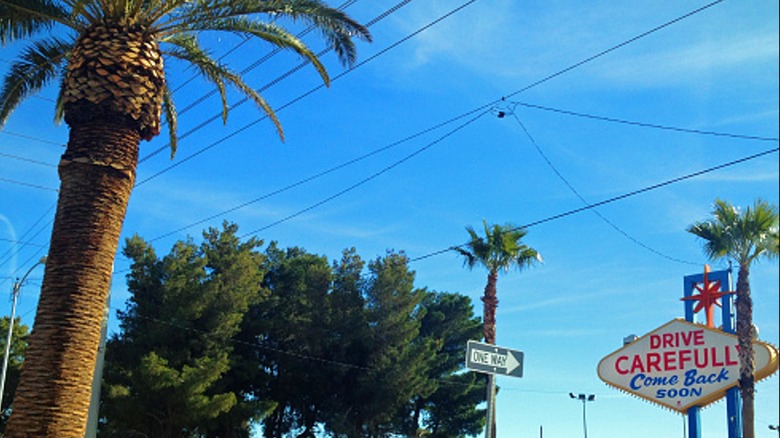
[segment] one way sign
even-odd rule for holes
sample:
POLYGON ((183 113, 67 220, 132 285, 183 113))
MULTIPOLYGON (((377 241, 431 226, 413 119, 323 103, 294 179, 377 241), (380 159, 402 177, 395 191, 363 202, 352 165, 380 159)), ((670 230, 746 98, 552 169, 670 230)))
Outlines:
POLYGON ((516 377, 522 377, 523 371, 523 352, 509 349, 476 341, 468 341, 466 359, 466 368, 475 371, 484 373, 504 375, 516 377))

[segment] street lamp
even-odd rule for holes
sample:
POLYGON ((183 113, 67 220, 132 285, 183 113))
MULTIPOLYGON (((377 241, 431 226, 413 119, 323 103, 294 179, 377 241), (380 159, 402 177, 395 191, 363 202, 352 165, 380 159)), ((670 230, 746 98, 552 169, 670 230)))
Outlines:
POLYGON ((593 394, 586 395, 581 393, 577 395, 573 393, 569 393, 570 398, 582 401, 583 411, 583 423, 584 437, 587 438, 587 434, 586 411, 586 402, 591 402, 595 400, 595 395, 593 394))
POLYGON ((12 305, 8 331, 5 347, 5 351, 0 379, 0 414, 2 411, 2 407, 3 395, 5 387, 6 377, 13 331, 15 313, 18 297, 21 287, 27 277, 38 265, 45 264, 46 260, 46 256, 43 256, 40 260, 33 265, 24 275, 21 279, 14 283, 12 291, 12 305))

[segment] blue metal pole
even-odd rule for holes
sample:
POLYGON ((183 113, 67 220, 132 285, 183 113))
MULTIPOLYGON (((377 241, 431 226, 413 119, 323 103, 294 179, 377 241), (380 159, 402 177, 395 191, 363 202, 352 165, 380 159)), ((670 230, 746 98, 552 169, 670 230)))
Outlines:
MULTIPOLYGON (((688 419, 688 438, 701 438, 700 406, 695 406, 688 409, 687 413, 688 419)), ((695 283, 703 281, 703 274, 684 276, 684 296, 687 297, 693 295, 694 287, 695 283)), ((690 300, 687 300, 683 302, 684 304, 684 311, 686 321, 695 323, 694 302, 690 300)))

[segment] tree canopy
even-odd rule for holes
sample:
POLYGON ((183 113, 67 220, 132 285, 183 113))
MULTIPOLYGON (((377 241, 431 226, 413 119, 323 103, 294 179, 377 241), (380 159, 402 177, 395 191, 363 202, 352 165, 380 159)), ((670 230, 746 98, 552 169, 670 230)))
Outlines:
POLYGON ((414 286, 415 273, 409 269, 405 254, 391 251, 366 263, 352 248, 334 262, 298 247, 282 248, 273 242, 265 247, 257 239, 239 240, 236 225, 224 224, 222 230, 207 229, 199 246, 191 240, 176 242, 168 255, 159 258, 150 244, 137 236, 127 240, 123 253, 133 261, 127 284, 132 294, 125 310, 119 312, 121 330, 108 342, 100 434, 104 436, 217 437, 249 437, 252 430, 262 426, 264 437, 299 436, 386 437, 396 435, 413 436, 423 431, 431 436, 456 437, 474 434, 484 426, 484 412, 476 407, 486 398, 484 380, 462 369, 467 340, 479 337, 481 321, 474 316, 470 298, 455 293, 433 292, 414 286))

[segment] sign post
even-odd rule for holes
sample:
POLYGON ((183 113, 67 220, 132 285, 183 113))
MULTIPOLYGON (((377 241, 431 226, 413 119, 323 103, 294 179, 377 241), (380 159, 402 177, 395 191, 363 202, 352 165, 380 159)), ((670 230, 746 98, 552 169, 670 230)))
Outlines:
POLYGON ((496 438, 491 436, 493 427, 493 411, 495 407, 495 375, 503 375, 515 377, 522 377, 523 371, 523 360, 524 356, 523 352, 476 341, 471 340, 467 342, 466 361, 466 368, 470 370, 487 374, 488 380, 487 384, 488 388, 487 405, 486 438, 496 438))

